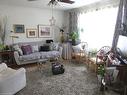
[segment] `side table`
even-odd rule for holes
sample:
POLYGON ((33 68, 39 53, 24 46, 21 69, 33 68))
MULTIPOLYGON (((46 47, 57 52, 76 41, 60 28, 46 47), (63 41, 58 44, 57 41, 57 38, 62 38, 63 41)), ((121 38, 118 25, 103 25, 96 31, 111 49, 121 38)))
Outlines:
POLYGON ((9 66, 10 66, 14 65, 15 61, 14 60, 14 51, 10 50, 6 50, 4 51, 0 51, 0 58, 2 62, 4 62, 9 66))
POLYGON ((66 61, 67 60, 71 59, 71 47, 70 43, 63 43, 63 57, 66 61))

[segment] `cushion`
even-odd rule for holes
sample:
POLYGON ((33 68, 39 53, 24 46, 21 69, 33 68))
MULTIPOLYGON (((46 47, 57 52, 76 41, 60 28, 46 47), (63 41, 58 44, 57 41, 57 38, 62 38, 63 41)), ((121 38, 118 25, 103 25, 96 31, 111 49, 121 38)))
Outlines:
POLYGON ((74 52, 75 53, 79 53, 82 49, 80 43, 79 45, 73 46, 72 47, 72 48, 74 52))
POLYGON ((28 55, 24 55, 19 57, 19 60, 24 61, 28 61, 40 59, 40 53, 38 52, 36 52, 28 55))
POLYGON ((40 46, 40 51, 50 51, 50 47, 47 45, 43 46, 40 46))
POLYGON ((23 55, 23 52, 19 46, 20 45, 15 45, 13 46, 14 50, 18 51, 19 55, 23 55))
POLYGON ((21 46, 21 48, 23 52, 24 55, 27 55, 32 53, 32 49, 31 45, 27 45, 25 46, 21 46))
POLYGON ((41 58, 47 58, 45 59, 58 57, 60 56, 60 53, 57 51, 49 51, 47 52, 40 52, 41 56, 41 58))
POLYGON ((38 45, 34 45, 36 46, 32 46, 32 52, 38 52, 39 50, 38 45))
POLYGON ((52 43, 54 41, 52 40, 46 40, 46 43, 52 43))
POLYGON ((0 72, 7 68, 7 65, 5 63, 1 63, 0 66, 0 72))
POLYGON ((58 50, 59 48, 59 43, 51 43, 50 48, 50 50, 58 50))

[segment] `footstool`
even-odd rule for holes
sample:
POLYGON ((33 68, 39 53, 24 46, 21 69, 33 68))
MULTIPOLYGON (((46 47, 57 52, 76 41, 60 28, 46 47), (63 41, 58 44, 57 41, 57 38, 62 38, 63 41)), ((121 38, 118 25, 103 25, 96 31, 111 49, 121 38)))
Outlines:
POLYGON ((52 63, 52 71, 53 75, 61 74, 64 73, 65 70, 63 65, 58 62, 54 62, 56 63, 52 63))

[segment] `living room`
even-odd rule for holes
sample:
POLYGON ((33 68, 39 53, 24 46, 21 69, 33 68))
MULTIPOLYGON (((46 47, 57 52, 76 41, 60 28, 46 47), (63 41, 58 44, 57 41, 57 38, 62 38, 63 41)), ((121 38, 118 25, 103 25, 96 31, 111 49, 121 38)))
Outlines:
POLYGON ((125 39, 126 33, 117 34, 115 27, 120 27, 118 21, 118 16, 121 22, 122 17, 120 14, 120 5, 122 1, 123 1, 125 4, 126 0, 116 1, 118 0, 85 0, 50 0, 32 0, 0 0, 0 36, 1 40, 0 47, 0 63, 2 63, 0 67, 0 95, 48 95, 99 95, 103 94, 108 95, 117 95, 121 94, 126 95, 126 85, 124 85, 122 92, 117 93, 109 89, 108 90, 104 89, 100 91, 100 84, 98 87, 98 81, 95 70, 96 68, 93 64, 95 65, 96 61, 92 61, 89 57, 96 56, 96 54, 101 47, 106 46, 110 46, 114 52, 117 46, 117 42, 124 56, 126 56, 125 44, 119 44, 119 40, 122 39, 122 41, 126 43, 125 39), (53 63, 57 63, 62 64, 65 70, 63 74, 53 75, 52 70, 53 63), (79 49, 78 45, 82 42, 87 42, 86 52, 82 52, 78 53, 73 53, 75 47, 79 49), (78 32, 79 33, 75 42, 74 49, 72 44, 73 38, 70 37, 71 32, 78 32), (9 68, 14 68, 10 71, 6 70, 7 76, 1 75, 6 73, 2 71, 4 68, 8 69, 9 68), (14 72, 20 72, 15 74, 14 75, 15 78, 8 79, 10 78, 6 77, 12 74, 11 78, 14 72), (124 35, 125 40, 118 35, 124 35), (89 52, 93 54, 92 56, 89 56, 89 52), (47 50, 50 48, 52 51, 47 50), (82 53, 84 54, 82 58, 82 53), (12 86, 14 83, 14 87, 12 86))

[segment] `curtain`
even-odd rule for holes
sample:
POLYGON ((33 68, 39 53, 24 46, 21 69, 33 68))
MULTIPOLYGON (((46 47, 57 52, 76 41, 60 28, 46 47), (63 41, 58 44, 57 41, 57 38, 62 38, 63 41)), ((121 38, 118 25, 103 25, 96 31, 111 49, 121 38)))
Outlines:
POLYGON ((119 38, 119 35, 123 35, 127 36, 127 0, 120 0, 119 8, 118 13, 116 24, 115 29, 113 40, 112 45, 112 49, 115 53, 117 47, 117 43, 119 38))
POLYGON ((98 10, 90 11, 92 12, 83 13, 78 16, 78 27, 80 31, 80 37, 81 41, 87 42, 88 44, 89 49, 93 49, 93 48, 98 50, 99 49, 103 46, 111 46, 112 44, 113 37, 115 26, 117 15, 118 7, 112 7, 110 8, 106 8, 98 10))
POLYGON ((69 12, 69 32, 77 32, 78 28, 77 27, 78 22, 77 24, 78 18, 78 14, 75 12, 69 12))

